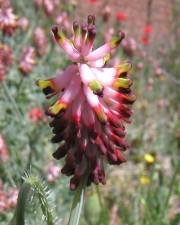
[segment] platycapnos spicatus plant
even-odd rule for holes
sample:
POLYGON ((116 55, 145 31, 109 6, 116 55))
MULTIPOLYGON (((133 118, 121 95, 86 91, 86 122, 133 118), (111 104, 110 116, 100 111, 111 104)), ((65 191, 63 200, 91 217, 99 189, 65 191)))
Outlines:
MULTIPOLYGON (((116 66, 110 68, 105 66, 113 50, 117 48, 125 36, 124 32, 120 32, 109 41, 100 47, 94 50, 93 47, 96 35, 95 16, 89 15, 86 23, 82 25, 77 22, 73 22, 73 34, 71 39, 67 38, 63 31, 56 26, 51 27, 54 38, 60 47, 65 51, 73 65, 68 66, 62 73, 58 73, 52 79, 44 80, 38 80, 37 84, 43 91, 47 98, 57 96, 57 101, 48 108, 47 113, 52 119, 49 126, 53 128, 54 137, 51 142, 59 143, 59 147, 52 155, 57 159, 65 158, 65 164, 61 171, 64 175, 71 176, 70 183, 70 189, 74 190, 78 188, 82 189, 83 186, 89 185, 93 182, 96 184, 101 183, 106 184, 104 165, 105 161, 111 164, 118 165, 126 161, 125 157, 121 153, 128 148, 128 144, 124 139, 126 135, 124 123, 130 123, 130 118, 132 114, 131 104, 137 99, 130 89, 132 83, 128 74, 131 69, 131 64, 128 62, 124 62, 116 66), (80 185, 83 179, 84 185, 80 185)), ((79 190, 79 200, 82 192, 79 190)))

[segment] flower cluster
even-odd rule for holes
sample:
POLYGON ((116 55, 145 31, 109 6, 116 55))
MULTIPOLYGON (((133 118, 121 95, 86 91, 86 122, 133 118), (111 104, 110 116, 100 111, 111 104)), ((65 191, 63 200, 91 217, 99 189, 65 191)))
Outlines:
POLYGON ((44 116, 44 113, 42 109, 37 107, 33 108, 32 108, 30 112, 29 110, 28 116, 30 120, 34 123, 36 123, 41 120, 43 120, 44 116))
POLYGON ((56 26, 52 27, 52 32, 56 41, 74 63, 66 68, 63 73, 58 73, 54 78, 46 80, 38 80, 37 84, 48 98, 53 96, 57 96, 57 100, 48 110, 47 114, 53 118, 49 125, 53 128, 54 137, 51 142, 59 143, 59 147, 52 155, 57 159, 65 157, 65 164, 61 171, 68 176, 72 176, 70 183, 70 189, 73 190, 77 188, 82 177, 87 176, 87 186, 92 182, 96 184, 100 183, 105 184, 104 162, 107 161, 111 164, 119 165, 126 160, 122 153, 128 148, 128 144, 124 139, 126 134, 123 122, 130 123, 130 118, 132 114, 131 105, 135 101, 135 97, 130 88, 132 84, 128 74, 131 69, 131 65, 128 61, 111 68, 103 67, 109 58, 112 51, 117 48, 124 37, 124 33, 120 32, 109 41, 95 50, 93 48, 96 34, 95 17, 89 14, 87 23, 81 25, 77 22, 73 22, 73 35, 72 39, 68 39, 63 32, 56 26))
POLYGON ((34 0, 35 5, 38 9, 39 8, 43 7, 44 9, 47 14, 48 15, 52 15, 59 4, 59 0, 34 0))
POLYGON ((0 213, 15 207, 17 203, 18 191, 19 193, 18 189, 14 188, 12 188, 8 191, 6 191, 4 190, 2 181, 0 179, 0 213))
POLYGON ((13 8, 8 4, 4 4, 0 9, 0 31, 1 29, 3 33, 10 36, 11 35, 12 35, 14 31, 17 27, 17 17, 13 12, 13 8))

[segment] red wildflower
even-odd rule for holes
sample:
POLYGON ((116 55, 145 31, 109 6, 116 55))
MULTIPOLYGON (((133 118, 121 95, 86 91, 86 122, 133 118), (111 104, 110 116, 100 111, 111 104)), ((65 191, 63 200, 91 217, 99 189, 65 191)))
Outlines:
POLYGON ((116 13, 116 17, 119 21, 123 21, 127 20, 128 17, 127 16, 124 12, 119 11, 116 13))
POLYGON ((98 1, 96 0, 89 0, 90 3, 96 3, 98 1))
POLYGON ((150 34, 151 32, 152 34, 153 28, 151 24, 147 24, 144 28, 144 33, 150 34))
POLYGON ((143 36, 142 34, 141 40, 142 44, 147 45, 149 45, 150 44, 150 40, 149 35, 144 34, 143 36))
POLYGON ((39 121, 40 119, 41 121, 44 115, 43 110, 40 108, 36 108, 38 107, 34 108, 28 113, 28 115, 29 119, 33 122, 35 123, 39 121))

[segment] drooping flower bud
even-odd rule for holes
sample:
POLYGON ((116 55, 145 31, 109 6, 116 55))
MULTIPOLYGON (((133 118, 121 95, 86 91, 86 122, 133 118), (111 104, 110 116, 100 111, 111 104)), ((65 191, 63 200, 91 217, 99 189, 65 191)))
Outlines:
POLYGON ((47 41, 45 32, 43 28, 39 27, 38 26, 35 30, 34 35, 34 44, 36 48, 36 50, 39 56, 43 56, 46 52, 47 48, 47 41))
POLYGON ((7 73, 9 68, 12 64, 13 60, 12 50, 8 45, 2 44, 0 42, 0 81, 2 81, 5 77, 5 76, 7 73))
POLYGON ((23 31, 25 32, 25 30, 26 32, 29 26, 29 22, 28 18, 24 17, 22 17, 18 20, 18 24, 17 22, 19 28, 23 31))
POLYGON ((26 47, 28 48, 24 48, 22 54, 19 65, 19 70, 21 71, 23 75, 27 75, 32 72, 34 64, 36 63, 35 60, 36 52, 35 54, 35 49, 32 47, 26 47))
POLYGON ((52 27, 52 32, 56 41, 74 63, 66 68, 63 72, 58 72, 52 79, 44 80, 38 80, 37 84, 43 91, 47 98, 56 96, 55 103, 50 106, 47 113, 52 119, 50 126, 54 135, 51 141, 60 145, 52 155, 57 159, 65 158, 65 164, 61 172, 71 177, 70 184, 70 189, 73 190, 77 188, 82 177, 87 176, 87 186, 93 182, 96 184, 100 183, 105 184, 105 175, 104 166, 105 160, 112 164, 118 165, 126 161, 122 153, 127 149, 129 145, 124 139, 126 135, 124 123, 130 123, 130 118, 132 114, 131 106, 136 98, 130 89, 132 82, 129 77, 129 73, 132 65, 127 61, 113 67, 106 68, 104 66, 110 55, 120 44, 125 35, 121 32, 106 43, 95 50, 93 48, 96 32, 95 21, 95 17, 90 15, 86 24, 81 25, 75 21, 73 25, 73 35, 71 40, 56 26, 52 27))

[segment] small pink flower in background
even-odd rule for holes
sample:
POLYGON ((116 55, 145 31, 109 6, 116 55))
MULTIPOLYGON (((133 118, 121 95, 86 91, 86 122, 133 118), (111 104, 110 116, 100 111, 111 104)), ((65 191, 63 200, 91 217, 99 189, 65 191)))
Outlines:
POLYGON ((71 25, 69 19, 69 18, 66 12, 64 12, 60 13, 60 14, 56 16, 55 21, 56 24, 59 25, 63 26, 66 31, 71 31, 71 25))
POLYGON ((125 21, 129 18, 128 17, 124 12, 120 11, 119 10, 116 14, 116 19, 120 21, 125 21))
POLYGON ((17 27, 17 17, 13 12, 13 8, 11 7, 4 7, 0 8, 0 31, 1 29, 3 33, 10 36, 12 35, 17 27))
POLYGON ((35 59, 36 55, 35 49, 32 47, 26 47, 25 49, 24 47, 22 54, 19 64, 19 69, 23 75, 27 75, 31 73, 33 69, 34 64, 36 63, 35 59))
POLYGON ((27 31, 27 30, 29 26, 29 22, 28 18, 24 17, 22 17, 18 20, 17 24, 20 29, 22 29, 22 31, 27 31))
POLYGON ((7 192, 7 202, 8 208, 14 208, 16 206, 17 202, 17 201, 19 190, 15 188, 11 188, 10 191, 7 192))
POLYGON ((138 70, 142 70, 144 67, 144 63, 141 61, 137 63, 136 67, 138 70))
POLYGON ((107 31, 106 33, 105 31, 104 37, 106 42, 110 41, 112 38, 115 32, 113 28, 109 28, 107 31))
POLYGON ((149 78, 147 84, 147 90, 151 92, 153 89, 154 84, 154 80, 151 78, 149 78))
POLYGON ((132 57, 135 53, 135 52, 137 49, 137 44, 135 40, 136 39, 130 38, 128 39, 126 39, 122 41, 123 50, 124 52, 127 56, 132 57))
POLYGON ((29 119, 34 123, 36 123, 41 120, 43 119, 44 115, 44 113, 42 109, 37 107, 35 108, 33 108, 28 114, 29 119))
POLYGON ((13 62, 13 55, 12 50, 8 45, 2 44, 0 42, 0 81, 4 80, 7 73, 9 69, 13 62))
POLYGON ((37 9, 39 8, 43 8, 44 9, 46 14, 49 15, 53 15, 53 13, 54 13, 56 9, 59 4, 59 0, 34 0, 34 3, 37 9))
POLYGON ((158 102, 158 108, 159 108, 163 109, 168 107, 169 105, 169 104, 168 100, 164 99, 160 99, 158 102))
POLYGON ((9 152, 6 144, 4 139, 2 135, 0 135, 0 164, 2 162, 6 162, 9 158, 9 152))
POLYGON ((108 4, 104 9, 102 13, 102 17, 104 22, 107 23, 109 20, 111 16, 112 10, 110 6, 108 4))
POLYGON ((47 181, 50 183, 54 183, 55 181, 59 176, 60 172, 60 168, 57 166, 52 162, 48 165, 47 172, 47 181))
POLYGON ((17 205, 17 201, 19 190, 15 188, 11 188, 9 191, 5 191, 4 189, 2 180, 0 180, 0 213, 3 212, 4 212, 10 209, 15 207, 17 205))
POLYGON ((36 48, 36 50, 39 56, 43 56, 46 52, 47 48, 47 41, 45 31, 43 28, 39 27, 37 27, 34 32, 34 44, 36 48))
POLYGON ((158 67, 156 67, 154 73, 155 71, 155 76, 160 77, 162 74, 163 76, 163 72, 162 68, 158 67))
POLYGON ((43 5, 43 1, 45 0, 34 0, 34 3, 37 8, 39 8, 43 5))
POLYGON ((11 6, 11 5, 10 1, 12 0, 0 0, 0 8, 6 8, 11 6))
POLYGON ((95 17, 89 14, 87 23, 83 24, 76 22, 73 23, 73 35, 71 39, 67 38, 64 33, 55 26, 51 29, 56 41, 65 52, 73 64, 69 65, 63 72, 59 72, 51 79, 37 81, 37 85, 42 89, 47 98, 56 96, 56 102, 49 107, 47 114, 53 118, 50 124, 53 130, 54 136, 51 142, 59 143, 59 147, 52 155, 57 159, 65 157, 65 164, 61 170, 61 172, 71 177, 70 184, 70 189, 73 190, 77 188, 82 177, 87 176, 87 186, 93 182, 96 184, 100 183, 104 184, 106 183, 104 167, 105 159, 111 164, 118 165, 126 161, 122 153, 127 149, 129 145, 124 139, 126 135, 124 123, 131 123, 130 118, 132 114, 131 104, 137 99, 130 89, 132 82, 129 77, 129 72, 132 66, 129 62, 123 62, 113 67, 106 68, 105 65, 113 51, 118 47, 125 35, 123 32, 119 32, 106 43, 97 49, 94 49, 94 43, 96 34, 95 17))

